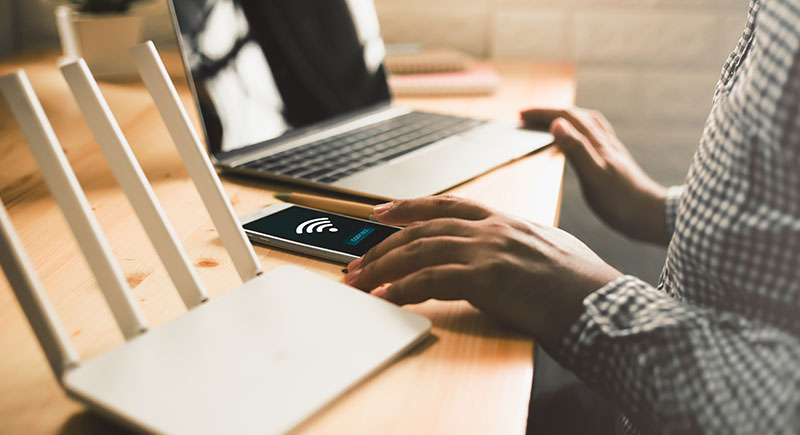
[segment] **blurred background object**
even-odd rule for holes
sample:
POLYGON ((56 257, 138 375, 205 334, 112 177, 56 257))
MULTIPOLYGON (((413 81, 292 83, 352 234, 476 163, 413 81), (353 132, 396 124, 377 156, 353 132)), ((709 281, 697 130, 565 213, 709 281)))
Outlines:
POLYGON ((420 44, 410 43, 406 44, 388 45, 384 63, 389 74, 388 82, 394 96, 398 97, 409 96, 469 96, 490 95, 495 92, 501 79, 488 61, 477 61, 470 55, 459 50, 443 48, 422 48, 420 44))
POLYGON ((388 44, 386 48, 387 52, 384 63, 388 72, 394 74, 432 73, 465 71, 474 64, 474 58, 468 54, 459 50, 443 48, 435 49, 424 49, 418 44, 388 44))
POLYGON ((440 96, 487 96, 493 94, 500 83, 500 77, 489 63, 476 63, 467 69, 460 71, 399 74, 393 74, 388 77, 388 82, 394 96, 399 97, 410 96, 408 97, 423 96, 433 97, 440 96))
MULTIPOLYGON (((50 50, 59 48, 59 39, 54 11, 57 3, 37 0, 0 0, 0 58, 6 58, 12 55, 28 51, 50 50)), ((130 8, 130 14, 142 17, 143 21, 143 36, 177 50, 170 19, 165 0, 135 1, 130 8)))
POLYGON ((96 78, 129 79, 136 76, 136 70, 127 49, 141 41, 142 27, 142 16, 129 12, 132 5, 142 0, 66 0, 49 2, 56 4, 55 10, 56 22, 63 55, 62 61, 73 61, 83 57, 96 78))

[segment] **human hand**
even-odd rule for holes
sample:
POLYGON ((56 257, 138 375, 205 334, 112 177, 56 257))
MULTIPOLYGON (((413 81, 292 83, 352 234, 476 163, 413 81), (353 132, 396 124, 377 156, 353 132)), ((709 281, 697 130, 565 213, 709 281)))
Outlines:
POLYGON ((474 202, 447 196, 436 196, 395 202, 377 206, 374 210, 376 218, 385 224, 410 225, 374 247, 365 255, 349 264, 345 282, 389 301, 402 305, 422 302, 430 298, 446 300, 464 299, 485 313, 531 334, 546 346, 557 343, 582 312, 582 300, 589 294, 621 275, 573 236, 556 228, 532 223, 501 214, 474 202))
POLYGON ((579 178, 584 196, 591 207, 607 224, 619 231, 636 239, 664 245, 670 242, 666 227, 665 206, 665 188, 650 178, 637 164, 604 116, 598 112, 582 109, 542 109, 536 108, 520 112, 525 125, 539 127, 549 124, 557 146, 563 151, 574 168, 579 178))

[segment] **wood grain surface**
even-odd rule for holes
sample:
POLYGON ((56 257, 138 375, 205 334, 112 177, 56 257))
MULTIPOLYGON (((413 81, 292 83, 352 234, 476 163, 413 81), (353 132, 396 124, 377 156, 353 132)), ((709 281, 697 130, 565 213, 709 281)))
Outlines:
MULTIPOLYGON (((349 391, 299 428, 302 433, 481 433, 511 434, 524 432, 533 371, 531 339, 508 329, 475 310, 468 303, 431 301, 406 308, 424 314, 434 321, 432 337, 420 347, 349 391)), ((4 99, 0 98, 0 195, 64 326, 85 360, 124 342, 64 219, 45 186, 40 172, 4 99)), ((183 314, 186 310, 92 137, 58 69, 54 53, 29 54, 0 64, 0 75, 25 68, 128 281, 152 328, 183 314)), ((100 87, 212 299, 240 285, 240 281, 183 166, 150 97, 139 82, 115 83, 103 82, 100 87)), ((0 281, 0 395, 0 433, 97 433, 121 430, 66 397, 53 375, 4 277, 0 281)), ((531 106, 569 106, 574 98, 574 70, 568 65, 542 65, 524 62, 493 62, 503 81, 497 94, 491 97, 403 99, 397 103, 422 109, 497 119, 518 119, 519 110, 531 106)), ((452 189, 450 193, 478 200, 498 209, 538 222, 556 223, 564 161, 562 154, 550 148, 506 165, 452 189)), ((242 215, 274 202, 272 192, 296 190, 293 186, 223 177, 223 185, 237 213, 242 215)), ((261 247, 255 249, 266 270, 288 263, 303 266, 338 281, 344 276, 339 265, 261 247)), ((197 125, 196 116, 177 55, 168 52, 164 58, 197 125)))

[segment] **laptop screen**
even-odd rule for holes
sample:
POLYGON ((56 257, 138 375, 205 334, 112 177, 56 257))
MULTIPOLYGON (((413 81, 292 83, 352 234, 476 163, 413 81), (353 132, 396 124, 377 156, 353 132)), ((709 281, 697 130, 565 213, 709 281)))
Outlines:
POLYGON ((372 0, 170 0, 183 57, 200 111, 208 145, 212 154, 226 153, 261 144, 320 122, 383 103, 389 103, 390 96, 382 63, 385 52, 372 0))

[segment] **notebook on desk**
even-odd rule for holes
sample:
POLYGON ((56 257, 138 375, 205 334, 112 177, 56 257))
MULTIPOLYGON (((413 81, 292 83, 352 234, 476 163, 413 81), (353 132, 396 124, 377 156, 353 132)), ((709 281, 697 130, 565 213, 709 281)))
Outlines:
POLYGON ((442 72, 393 75, 389 77, 389 83, 394 94, 400 96, 467 96, 488 95, 495 92, 500 82, 498 74, 488 65, 471 66, 468 70, 453 72, 442 72))
POLYGON ((383 64, 385 50, 379 32, 376 12, 371 0, 169 0, 170 7, 189 82, 200 116, 209 152, 216 166, 227 171, 382 199, 407 198, 437 193, 553 142, 550 134, 519 129, 517 124, 414 111, 393 105, 383 64))

